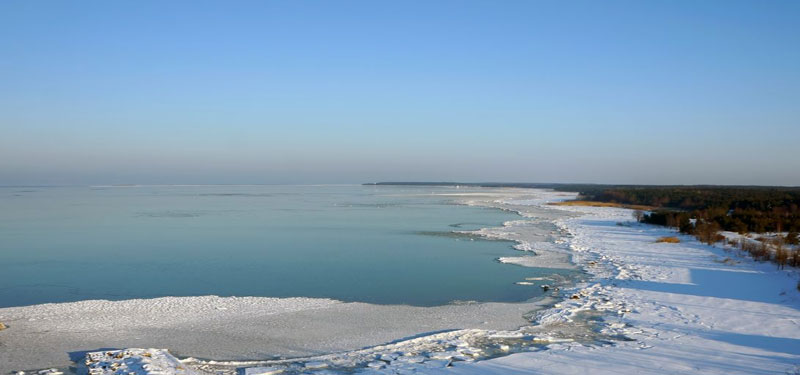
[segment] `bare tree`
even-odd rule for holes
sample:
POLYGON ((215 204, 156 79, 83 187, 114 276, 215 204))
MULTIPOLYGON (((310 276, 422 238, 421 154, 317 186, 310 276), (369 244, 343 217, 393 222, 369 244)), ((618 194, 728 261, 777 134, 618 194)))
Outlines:
POLYGON ((796 249, 792 251, 789 261, 789 264, 794 267, 800 267, 800 250, 796 249))
POLYGON ((775 249, 775 261, 778 265, 778 269, 783 269, 787 263, 789 259, 789 254, 783 243, 783 239, 781 236, 777 236, 773 242, 775 249))

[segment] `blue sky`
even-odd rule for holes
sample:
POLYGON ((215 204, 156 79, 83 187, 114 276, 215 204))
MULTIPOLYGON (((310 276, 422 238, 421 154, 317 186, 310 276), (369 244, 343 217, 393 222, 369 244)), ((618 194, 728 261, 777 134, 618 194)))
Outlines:
POLYGON ((800 185, 800 21, 800 1, 397 1, 6 1, 0 4, 0 185, 134 183, 355 183, 386 180, 432 180, 694 184, 698 183, 800 185))

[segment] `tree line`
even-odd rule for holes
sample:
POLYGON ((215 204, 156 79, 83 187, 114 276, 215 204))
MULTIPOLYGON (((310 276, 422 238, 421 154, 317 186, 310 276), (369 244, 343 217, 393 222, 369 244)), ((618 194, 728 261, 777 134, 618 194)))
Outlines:
POLYGON ((786 241, 797 244, 797 234, 800 230, 800 188, 761 187, 677 186, 675 187, 624 187, 597 189, 581 192, 583 199, 623 204, 647 205, 654 208, 650 213, 641 217, 643 222, 677 228, 683 232, 692 234, 708 225, 711 229, 731 231, 741 233, 790 232, 786 241))

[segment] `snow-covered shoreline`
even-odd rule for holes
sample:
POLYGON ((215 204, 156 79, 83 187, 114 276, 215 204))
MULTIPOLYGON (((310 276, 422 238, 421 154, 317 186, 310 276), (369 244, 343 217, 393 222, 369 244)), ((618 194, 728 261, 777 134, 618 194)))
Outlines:
POLYGON ((682 235, 680 244, 655 243, 658 237, 677 234, 665 228, 634 223, 630 210, 604 207, 550 206, 546 203, 571 198, 569 194, 538 190, 508 191, 468 203, 517 211, 528 220, 478 231, 481 236, 517 241, 517 250, 534 252, 538 256, 522 255, 499 261, 536 266, 566 267, 569 259, 592 277, 587 281, 556 293, 564 297, 564 301, 515 304, 458 304, 429 308, 374 305, 305 298, 289 299, 199 297, 116 302, 96 301, 6 309, 0 309, 0 320, 22 316, 31 321, 11 320, 12 327, 25 332, 18 344, 0 341, 9 351, 0 351, 0 371, 51 367, 65 360, 67 351, 94 350, 106 347, 147 347, 155 340, 178 356, 239 360, 224 362, 188 358, 183 363, 201 372, 228 371, 246 367, 284 369, 292 373, 350 368, 359 373, 487 374, 574 373, 794 373, 800 370, 800 295, 796 289, 797 271, 778 271, 774 265, 740 258, 682 235), (52 345, 53 330, 62 336, 81 335, 82 348, 52 345), (286 356, 309 356, 300 360, 241 361, 272 356, 283 349, 286 356), (30 347, 62 355, 38 357, 30 347), (187 315, 164 319, 172 311, 185 311, 187 315), (39 358, 37 363, 20 362, 19 358, 39 358), (64 314, 66 305, 76 309, 74 315, 64 314), (79 316, 89 311, 98 311, 99 316, 79 316), (541 229, 553 224, 553 230, 543 235, 541 229), (114 330, 101 333, 104 324, 114 330), (94 342, 84 338, 96 334, 94 342))
POLYGON ((679 235, 670 229, 633 223, 629 209, 571 206, 557 207, 576 213, 577 217, 557 220, 560 227, 570 233, 569 246, 573 253, 573 260, 595 277, 576 287, 569 299, 542 313, 538 324, 568 323, 581 314, 598 314, 600 331, 627 338, 604 345, 585 345, 578 343, 562 343, 551 345, 545 351, 522 353, 475 363, 454 364, 452 368, 428 370, 426 374, 574 374, 581 373, 604 374, 637 373, 660 374, 692 373, 715 374, 792 374, 800 372, 800 296, 796 287, 798 276, 797 270, 777 270, 775 264, 758 262, 700 243, 691 237, 679 235), (678 244, 656 243, 656 238, 677 234, 682 241, 678 244))

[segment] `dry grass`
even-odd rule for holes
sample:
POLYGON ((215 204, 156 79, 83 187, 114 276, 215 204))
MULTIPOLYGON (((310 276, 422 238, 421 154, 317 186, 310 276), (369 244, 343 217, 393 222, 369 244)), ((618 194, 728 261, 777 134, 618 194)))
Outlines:
POLYGON ((571 200, 573 201, 554 202, 549 205, 566 206, 578 206, 601 207, 610 207, 625 208, 639 210, 652 210, 656 207, 647 206, 643 205, 632 205, 609 202, 590 201, 578 200, 571 200))
POLYGON ((661 237, 656 240, 657 243, 680 243, 680 239, 678 237, 670 236, 668 237, 661 237))

